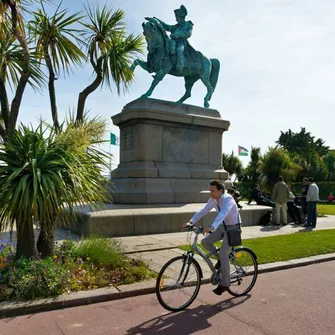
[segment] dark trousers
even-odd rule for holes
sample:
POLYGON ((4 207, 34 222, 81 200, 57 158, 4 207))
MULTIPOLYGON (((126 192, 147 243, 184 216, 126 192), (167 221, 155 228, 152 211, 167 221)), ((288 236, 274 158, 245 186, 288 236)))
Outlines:
POLYGON ((317 226, 316 225, 317 215, 316 207, 317 209, 317 201, 308 201, 307 204, 307 224, 309 224, 313 227, 317 226))
POLYGON ((304 215, 308 214, 307 213, 307 205, 306 198, 302 197, 301 200, 301 204, 304 215))
POLYGON ((257 203, 259 205, 268 206, 273 208, 275 207, 275 203, 271 200, 263 198, 263 199, 258 200, 257 203))
POLYGON ((301 223, 301 216, 299 208, 296 205, 293 201, 289 201, 291 202, 287 202, 287 211, 290 216, 294 222, 295 224, 296 222, 301 223))

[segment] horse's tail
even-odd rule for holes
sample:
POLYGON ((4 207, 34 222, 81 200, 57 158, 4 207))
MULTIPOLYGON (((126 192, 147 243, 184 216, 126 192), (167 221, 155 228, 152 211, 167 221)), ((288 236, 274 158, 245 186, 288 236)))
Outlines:
POLYGON ((218 79, 220 70, 220 63, 218 59, 210 59, 211 63, 212 63, 212 67, 210 75, 210 83, 214 91, 217 84, 218 79))

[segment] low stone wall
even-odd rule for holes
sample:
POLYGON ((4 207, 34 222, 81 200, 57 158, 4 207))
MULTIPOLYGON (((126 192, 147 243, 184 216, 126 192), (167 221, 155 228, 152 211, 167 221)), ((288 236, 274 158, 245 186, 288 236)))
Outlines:
MULTIPOLYGON (((189 221, 195 212, 202 208, 204 204, 170 205, 149 206, 149 205, 138 206, 134 205, 124 205, 108 204, 104 209, 97 211, 91 211, 88 207, 77 211, 77 224, 73 219, 70 225, 70 230, 84 236, 92 234, 97 234, 109 237, 134 236, 139 235, 178 232, 181 231, 182 224, 189 221)), ((247 226, 258 225, 260 218, 271 208, 263 206, 253 205, 246 205, 240 211, 242 222, 242 226, 247 226)), ((217 213, 213 210, 197 223, 207 228, 212 223, 217 213)))

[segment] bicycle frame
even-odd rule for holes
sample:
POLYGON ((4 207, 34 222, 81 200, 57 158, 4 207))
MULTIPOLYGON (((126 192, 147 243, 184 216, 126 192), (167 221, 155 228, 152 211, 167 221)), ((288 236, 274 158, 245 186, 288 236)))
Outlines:
MULTIPOLYGON (((219 247, 215 252, 211 252, 207 254, 198 246, 198 236, 203 232, 203 228, 201 227, 193 227, 191 231, 195 232, 195 237, 192 246, 192 250, 187 253, 189 257, 189 254, 192 254, 192 259, 196 251, 205 261, 212 272, 214 276, 217 276, 217 272, 211 260, 210 259, 211 256, 218 253, 220 249, 219 247)), ((232 257, 232 254, 234 250, 233 246, 232 249, 229 255, 229 259, 233 258, 232 257)), ((237 264, 233 264, 236 266, 237 265, 240 267, 237 262, 237 264)), ((183 272, 184 268, 183 267, 181 272, 183 272)), ((189 271, 186 271, 186 276, 188 272, 189 271)))

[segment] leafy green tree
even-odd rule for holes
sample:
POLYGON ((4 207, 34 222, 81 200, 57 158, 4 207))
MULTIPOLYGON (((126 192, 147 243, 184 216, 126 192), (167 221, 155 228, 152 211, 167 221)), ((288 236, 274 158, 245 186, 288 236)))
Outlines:
POLYGON ((329 147, 324 145, 325 141, 321 139, 315 140, 315 137, 311 135, 311 133, 306 131, 306 128, 302 127, 299 133, 293 133, 290 129, 286 132, 282 132, 279 138, 276 142, 280 147, 286 150, 290 153, 296 153, 301 156, 311 157, 311 153, 317 153, 321 157, 329 152, 329 147))
POLYGON ((285 181, 293 181, 300 169, 300 167, 292 161, 288 153, 284 150, 277 147, 270 147, 262 159, 262 162, 260 167, 264 178, 265 183, 271 190, 280 175, 284 178, 285 181))
POLYGON ((306 131, 306 128, 302 127, 299 133, 295 133, 290 129, 285 133, 281 131, 281 135, 276 143, 282 148, 286 150, 290 153, 295 153, 306 158, 307 160, 307 164, 311 163, 315 152, 320 158, 329 152, 329 147, 325 145, 325 141, 319 138, 320 139, 315 140, 315 137, 311 135, 311 133, 306 131))
POLYGON ((322 157, 322 159, 327 168, 328 172, 327 180, 330 181, 334 181, 335 179, 335 150, 330 150, 326 155, 322 157))

